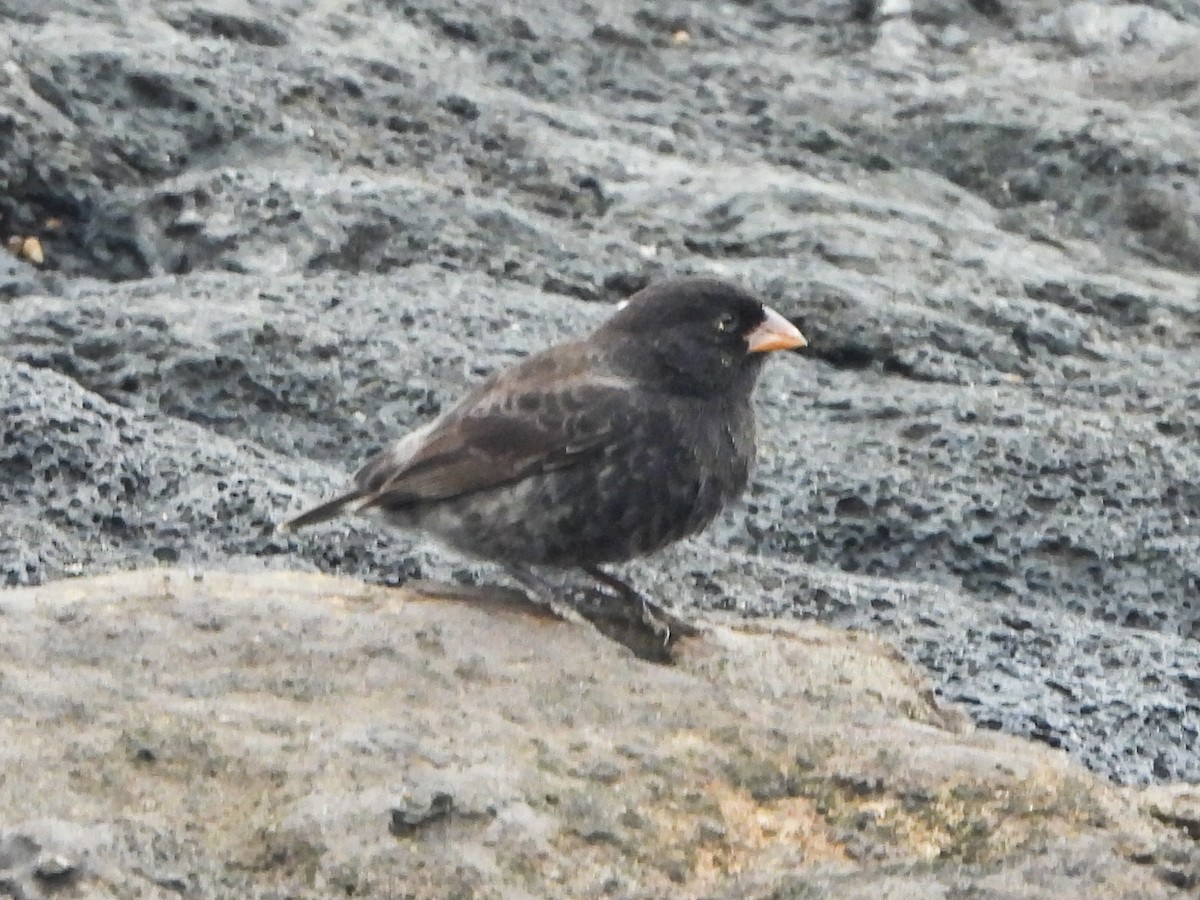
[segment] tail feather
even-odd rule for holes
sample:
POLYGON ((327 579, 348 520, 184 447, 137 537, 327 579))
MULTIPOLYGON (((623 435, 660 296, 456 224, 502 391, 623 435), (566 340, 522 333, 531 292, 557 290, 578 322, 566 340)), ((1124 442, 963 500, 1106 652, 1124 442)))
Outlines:
POLYGON ((282 524, 279 530, 292 531, 335 518, 352 505, 368 496, 367 492, 360 490, 354 490, 317 506, 282 524))

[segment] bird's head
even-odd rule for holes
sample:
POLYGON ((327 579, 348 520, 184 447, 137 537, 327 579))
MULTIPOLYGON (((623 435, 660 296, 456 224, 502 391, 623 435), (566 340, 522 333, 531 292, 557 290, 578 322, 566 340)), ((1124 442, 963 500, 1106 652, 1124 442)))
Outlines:
POLYGON ((648 287, 632 296, 623 307, 600 328, 598 335, 611 344, 616 362, 630 374, 679 393, 707 395, 752 390, 766 355, 771 351, 801 348, 808 344, 798 329, 779 314, 736 285, 714 278, 694 277, 668 280, 648 287))

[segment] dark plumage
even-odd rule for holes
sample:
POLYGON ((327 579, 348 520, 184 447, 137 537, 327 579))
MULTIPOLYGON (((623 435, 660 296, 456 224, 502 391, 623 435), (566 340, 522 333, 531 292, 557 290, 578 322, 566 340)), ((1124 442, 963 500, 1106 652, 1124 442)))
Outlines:
POLYGON ((389 523, 430 533, 461 551, 525 572, 529 566, 580 567, 611 587, 621 584, 596 567, 647 554, 705 527, 745 486, 756 450, 751 396, 767 351, 806 346, 797 328, 737 286, 712 278, 683 278, 647 287, 589 336, 551 348, 493 375, 451 408, 374 456, 355 474, 353 490, 294 519, 284 527, 300 528, 348 511, 377 510, 389 523))

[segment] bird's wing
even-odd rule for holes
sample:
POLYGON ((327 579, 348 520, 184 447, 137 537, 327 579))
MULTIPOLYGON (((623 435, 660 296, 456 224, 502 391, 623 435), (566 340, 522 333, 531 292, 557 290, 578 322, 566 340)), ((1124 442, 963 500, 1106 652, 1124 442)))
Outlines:
POLYGON ((597 375, 595 371, 559 356, 553 365, 561 371, 547 372, 545 361, 533 359, 499 381, 489 381, 441 419, 413 433, 370 459, 355 476, 362 508, 394 509, 460 496, 509 484, 528 476, 571 466, 605 452, 620 442, 629 431, 630 406, 627 394, 631 383, 617 377, 597 375))

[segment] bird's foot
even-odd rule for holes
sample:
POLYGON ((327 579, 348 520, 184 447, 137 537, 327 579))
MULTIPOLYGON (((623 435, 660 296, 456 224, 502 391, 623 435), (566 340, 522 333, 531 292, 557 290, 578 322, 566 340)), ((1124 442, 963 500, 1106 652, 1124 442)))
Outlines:
POLYGON ((668 623, 665 611, 644 597, 639 596, 641 616, 641 620, 657 637, 661 638, 663 648, 670 646, 672 635, 671 625, 668 623))
POLYGON ((669 647, 673 639, 695 635, 699 633, 698 629, 671 613, 663 607, 651 601, 626 582, 596 566, 584 567, 584 572, 611 591, 615 598, 623 601, 639 611, 641 623, 662 639, 663 647, 669 647))
POLYGON ((649 661, 669 663, 672 657, 671 647, 682 637, 697 634, 697 629, 646 598, 621 580, 598 569, 583 570, 599 584, 583 593, 563 590, 528 568, 509 565, 506 570, 522 587, 529 600, 563 620, 589 625, 607 637, 627 647, 638 657, 649 661))
POLYGON ((559 619, 577 624, 589 624, 587 618, 581 614, 574 605, 559 600, 555 588, 532 571, 514 566, 507 566, 506 570, 522 587, 528 600, 538 606, 548 610, 559 619))

